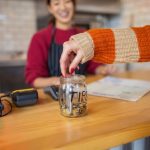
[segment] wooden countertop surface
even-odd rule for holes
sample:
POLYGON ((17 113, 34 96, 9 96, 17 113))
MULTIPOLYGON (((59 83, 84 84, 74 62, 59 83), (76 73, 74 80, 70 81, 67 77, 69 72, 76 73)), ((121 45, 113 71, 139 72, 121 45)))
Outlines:
MULTIPOLYGON (((78 118, 68 118, 64 117, 60 114, 58 102, 50 100, 52 99, 41 91, 43 90, 39 90, 39 102, 37 105, 28 107, 20 108, 13 107, 12 113, 0 119, 0 149, 7 150, 14 150, 18 149, 25 150, 48 150, 52 149, 67 150, 75 150, 79 149, 86 150, 102 150, 110 148, 118 145, 127 143, 136 139, 145 137, 150 135, 150 93, 147 94, 138 101, 134 102, 121 101, 109 98, 100 97, 92 96, 88 96, 88 113, 86 116, 78 118)), ((150 80, 150 71, 138 71, 136 72, 130 72, 115 76, 129 78, 150 80)), ((91 82, 95 80, 100 78, 100 76, 96 76, 94 77, 88 77, 86 82, 91 82)))

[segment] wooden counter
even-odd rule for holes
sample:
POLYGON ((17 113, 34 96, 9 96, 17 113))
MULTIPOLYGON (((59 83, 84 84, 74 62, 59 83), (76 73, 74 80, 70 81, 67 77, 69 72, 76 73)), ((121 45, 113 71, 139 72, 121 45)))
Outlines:
MULTIPOLYGON (((150 135, 150 92, 146 95, 137 102, 133 102, 121 101, 109 98, 90 96, 88 96, 88 113, 86 116, 78 118, 67 118, 60 115, 59 107, 58 102, 53 101, 46 95, 41 91, 39 91, 39 103, 35 106, 20 108, 13 107, 12 113, 0 119, 0 150, 14 150, 18 149, 23 150, 48 150, 52 149, 69 150, 102 150, 110 148, 118 145, 127 143, 136 139, 145 137, 150 135)), ((138 71, 136 72, 131 72, 116 76, 129 78, 150 80, 150 71, 138 71)), ((89 77, 86 81, 90 82, 100 78, 101 77, 89 77)))

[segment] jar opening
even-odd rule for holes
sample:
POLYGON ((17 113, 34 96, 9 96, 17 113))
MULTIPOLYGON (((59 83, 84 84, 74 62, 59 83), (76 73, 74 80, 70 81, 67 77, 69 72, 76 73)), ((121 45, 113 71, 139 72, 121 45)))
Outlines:
POLYGON ((76 74, 71 76, 65 77, 60 77, 60 82, 63 83, 75 83, 84 82, 85 80, 85 76, 83 75, 76 74))

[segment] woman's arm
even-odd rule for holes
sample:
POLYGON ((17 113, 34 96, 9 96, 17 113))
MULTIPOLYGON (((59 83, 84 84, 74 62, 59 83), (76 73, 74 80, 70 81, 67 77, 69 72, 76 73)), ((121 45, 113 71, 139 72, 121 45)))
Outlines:
POLYGON ((59 77, 40 77, 36 78, 33 82, 33 86, 37 88, 41 88, 53 85, 60 85, 60 82, 59 77))
POLYGON ((90 59, 94 52, 94 55, 93 60, 102 63, 108 63, 106 64, 117 62, 145 62, 150 61, 150 26, 146 26, 144 27, 135 28, 119 29, 92 29, 87 31, 87 32, 76 35, 71 37, 71 39, 75 41, 80 47, 83 51, 85 55, 83 59, 81 60, 84 62, 90 59))
POLYGON ((61 70, 63 75, 66 75, 66 68, 67 70, 68 66, 70 71, 77 66, 80 62, 83 63, 87 61, 92 59, 100 63, 104 63, 108 64, 118 62, 145 62, 150 61, 150 26, 147 26, 143 27, 136 28, 118 29, 93 29, 89 30, 86 32, 75 35, 70 38, 70 41, 64 43, 64 46, 62 55, 60 60, 61 70), (75 59, 70 58, 71 53, 75 53, 77 55, 73 58, 75 59))
POLYGON ((33 37, 30 43, 27 55, 27 60, 25 70, 25 75, 26 83, 32 86, 33 86, 33 82, 36 78, 41 77, 48 77, 48 66, 46 65, 47 59, 47 57, 45 53, 46 52, 45 48, 46 49, 44 44, 41 38, 41 34, 40 36, 37 32, 33 37))
POLYGON ((27 61, 25 70, 25 74, 26 82, 30 85, 37 88, 40 88, 52 85, 58 85, 59 83, 59 78, 57 77, 49 77, 48 66, 48 47, 46 47, 45 41, 43 41, 44 39, 41 34, 38 33, 34 35, 31 41, 28 52, 27 61))

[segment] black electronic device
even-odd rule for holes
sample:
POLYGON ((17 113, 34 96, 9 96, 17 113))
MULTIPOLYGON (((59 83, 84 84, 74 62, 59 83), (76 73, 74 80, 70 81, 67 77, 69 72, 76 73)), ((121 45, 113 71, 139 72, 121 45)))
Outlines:
POLYGON ((12 104, 5 98, 11 98, 13 103, 18 107, 21 107, 33 105, 37 103, 38 99, 38 93, 36 89, 30 88, 32 89, 27 89, 17 90, 10 92, 6 94, 6 93, 0 96, 0 117, 2 117, 6 115, 12 111, 12 104), (5 111, 6 106, 7 108, 5 111))
POLYGON ((45 88, 44 87, 44 91, 45 93, 50 95, 53 99, 54 100, 58 101, 59 97, 59 87, 57 86, 49 86, 45 88))
POLYGON ((28 106, 36 104, 38 100, 38 93, 36 89, 32 89, 33 88, 29 89, 18 90, 11 92, 11 94, 12 102, 18 107, 28 106))

